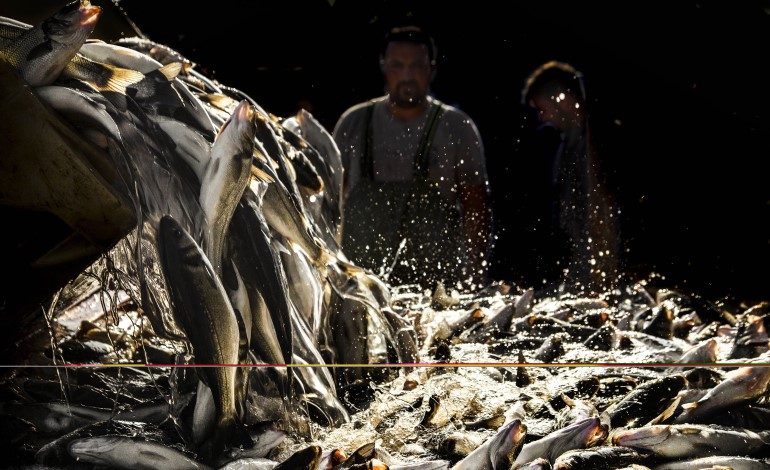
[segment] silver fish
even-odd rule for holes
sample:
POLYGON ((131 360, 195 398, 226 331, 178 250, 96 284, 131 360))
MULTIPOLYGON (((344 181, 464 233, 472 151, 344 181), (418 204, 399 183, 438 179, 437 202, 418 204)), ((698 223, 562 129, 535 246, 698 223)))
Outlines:
POLYGON ((255 130, 253 122, 253 110, 247 102, 243 101, 239 105, 217 138, 211 150, 211 158, 202 181, 199 200, 206 219, 204 246, 210 261, 216 272, 221 275, 222 269, 222 254, 225 237, 235 209, 249 181, 251 161, 254 143, 255 130))
POLYGON ((766 391, 770 382, 770 368, 759 366, 749 366, 734 370, 725 375, 725 380, 713 388, 698 402, 690 404, 684 406, 685 410, 675 419, 674 423, 683 423, 694 422, 718 410, 730 407, 739 404, 749 402, 763 395, 766 391))
POLYGON ((582 450, 574 450, 566 452, 557 458, 553 466, 554 470, 569 470, 609 468, 616 468, 632 464, 645 463, 650 460, 649 455, 626 447, 608 446, 582 450))
POLYGON ((495 436, 489 439, 465 458, 457 463, 452 470, 488 470, 509 469, 513 463, 522 448, 523 442, 527 427, 517 419, 502 427, 495 436))
POLYGON ((555 431, 536 441, 524 445, 514 464, 523 464, 542 457, 553 463, 562 454, 570 450, 590 447, 604 440, 607 435, 606 427, 602 425, 599 418, 591 418, 573 424, 567 427, 555 431))
POLYGON ((712 425, 681 425, 656 425, 624 430, 617 432, 612 439, 613 444, 651 452, 658 456, 670 459, 692 458, 716 455, 747 455, 767 447, 768 436, 766 432, 758 433, 748 430, 732 428, 725 428, 712 425))
MULTIPOLYGON (((35 92, 41 100, 63 115, 68 122, 92 130, 98 131, 106 138, 110 138, 117 142, 121 141, 121 134, 116 123, 106 109, 105 103, 97 101, 83 92, 69 87, 53 86, 44 86, 36 89, 35 92)), ((98 142, 93 142, 100 146, 98 142)))
POLYGON ((155 442, 139 440, 124 436, 104 436, 80 439, 73 441, 69 444, 69 452, 76 459, 80 461, 113 468, 130 470, 141 469, 200 470, 211 468, 196 461, 175 449, 155 442))
POLYGON ((729 456, 714 456, 690 460, 664 463, 654 467, 657 470, 689 470, 714 469, 749 470, 770 470, 770 461, 762 460, 747 457, 729 456))
MULTIPOLYGON (((171 217, 165 216, 161 219, 158 235, 158 243, 161 256, 161 262, 173 303, 175 316, 182 326, 192 345, 197 364, 207 364, 232 365, 238 362, 239 335, 236 317, 228 300, 225 290, 203 252, 185 230, 171 217)), ((214 395, 217 414, 216 423, 215 446, 222 445, 235 421, 235 385, 236 367, 205 367, 196 370, 214 395)))
POLYGON ((232 461, 221 467, 219 470, 273 470, 279 463, 265 458, 240 458, 240 459, 232 461))
POLYGON ((70 2, 41 24, 24 31, 16 38, 0 41, 0 56, 18 70, 26 82, 34 87, 49 85, 60 76, 94 29, 101 11, 100 7, 92 6, 88 0, 70 2))

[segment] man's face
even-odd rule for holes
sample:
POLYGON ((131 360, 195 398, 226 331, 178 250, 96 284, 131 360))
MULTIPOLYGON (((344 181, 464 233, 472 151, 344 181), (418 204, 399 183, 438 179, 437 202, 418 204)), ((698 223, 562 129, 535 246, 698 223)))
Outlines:
POLYGON ((427 47, 423 44, 416 44, 405 42, 391 42, 386 48, 383 64, 383 69, 386 85, 386 90, 390 96, 390 100, 399 107, 406 108, 411 108, 419 106, 425 101, 431 79, 432 68, 430 61, 427 47))
POLYGON ((571 91, 559 88, 553 88, 533 96, 529 104, 537 110, 539 120, 544 123, 549 123, 561 131, 581 126, 583 113, 579 103, 571 91))

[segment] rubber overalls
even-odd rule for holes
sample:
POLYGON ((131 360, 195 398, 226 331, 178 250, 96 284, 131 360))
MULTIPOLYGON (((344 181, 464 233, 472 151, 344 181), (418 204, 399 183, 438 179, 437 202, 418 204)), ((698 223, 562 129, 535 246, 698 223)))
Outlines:
POLYGON ((467 255, 461 235, 462 231, 459 211, 440 194, 438 184, 428 179, 430 147, 444 106, 435 100, 429 111, 426 127, 413 162, 413 179, 408 181, 392 182, 375 181, 373 165, 372 119, 374 103, 370 103, 366 110, 365 143, 361 167, 363 175, 347 197, 343 229, 343 250, 352 261, 383 276, 392 284, 418 283, 425 287, 433 287, 437 281, 452 284, 467 277, 466 259, 467 255))

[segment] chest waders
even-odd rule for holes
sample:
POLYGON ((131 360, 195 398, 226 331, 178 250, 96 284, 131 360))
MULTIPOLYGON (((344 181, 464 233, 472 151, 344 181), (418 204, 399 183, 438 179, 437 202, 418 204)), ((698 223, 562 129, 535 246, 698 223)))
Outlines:
POLYGON ((430 147, 444 106, 436 102, 431 105, 425 129, 413 162, 413 177, 410 181, 386 182, 376 180, 373 165, 373 128, 372 123, 374 102, 366 108, 365 144, 361 164, 362 176, 347 197, 343 231, 343 250, 354 262, 377 273, 384 268, 385 274, 393 266, 388 279, 393 284, 420 283, 425 287, 432 287, 437 280, 453 283, 465 277, 466 251, 462 242, 462 231, 458 210, 441 196, 437 182, 428 181, 430 147), (403 240, 407 240, 402 250, 398 248, 403 240))

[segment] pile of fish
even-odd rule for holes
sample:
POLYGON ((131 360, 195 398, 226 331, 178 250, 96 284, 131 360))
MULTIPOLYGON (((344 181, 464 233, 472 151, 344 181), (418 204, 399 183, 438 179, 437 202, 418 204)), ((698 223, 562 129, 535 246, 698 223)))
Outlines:
POLYGON ((440 285, 427 293, 417 286, 388 286, 372 274, 351 264, 338 247, 342 182, 340 154, 329 134, 306 111, 283 121, 265 112, 252 98, 198 74, 193 63, 167 47, 142 38, 127 38, 112 44, 88 40, 101 10, 83 0, 70 4, 38 26, 0 17, 0 59, 16 69, 40 101, 59 113, 118 170, 119 179, 110 183, 135 204, 138 228, 58 294, 46 316, 51 338, 28 363, 45 367, 7 369, 0 383, 0 450, 8 465, 79 468, 427 469, 770 468, 770 407, 766 399, 770 378, 767 328, 769 304, 714 303, 697 296, 643 281, 593 299, 543 292, 497 283, 475 293, 448 292, 440 285))
POLYGON ((358 368, 282 367, 291 364, 415 362, 417 356, 413 329, 391 309, 388 289, 378 278, 348 262, 338 247, 342 174, 340 153, 329 133, 306 111, 283 121, 267 113, 251 97, 206 78, 194 69, 194 64, 171 49, 143 38, 127 38, 112 44, 89 39, 102 9, 83 0, 72 2, 37 26, 0 17, 0 59, 17 71, 36 98, 56 112, 117 171, 118 179, 108 182, 134 204, 138 227, 55 299, 50 314, 52 345, 47 355, 30 361, 48 365, 66 362, 152 362, 151 355, 164 364, 226 365, 230 367, 202 367, 181 377, 165 372, 170 389, 156 388, 172 408, 189 399, 185 380, 193 382, 193 416, 178 426, 197 453, 211 463, 234 445, 253 445, 246 429, 256 422, 273 420, 298 433, 307 433, 310 419, 334 425, 350 419, 337 394, 378 376, 377 371, 358 368), (82 322, 74 336, 56 328, 69 312, 95 300, 108 311, 103 329, 82 322), (109 319, 120 333, 108 329, 109 319))

